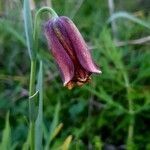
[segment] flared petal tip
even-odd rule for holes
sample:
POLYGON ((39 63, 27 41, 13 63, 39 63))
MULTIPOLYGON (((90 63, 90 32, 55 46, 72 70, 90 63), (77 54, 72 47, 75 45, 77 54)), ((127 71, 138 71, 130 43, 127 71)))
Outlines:
POLYGON ((64 81, 63 86, 66 86, 67 85, 69 81, 64 81))
POLYGON ((71 82, 72 78, 70 78, 66 79, 68 78, 64 79, 63 83, 63 87, 64 85, 65 87, 71 82))
POLYGON ((64 82, 63 86, 64 84, 64 87, 67 87, 70 91, 74 86, 74 82, 70 81, 68 82, 64 82))
POLYGON ((99 69, 94 69, 90 72, 100 74, 103 72, 99 69))
POLYGON ((100 70, 97 70, 97 72, 94 72, 100 74, 103 72, 100 70))

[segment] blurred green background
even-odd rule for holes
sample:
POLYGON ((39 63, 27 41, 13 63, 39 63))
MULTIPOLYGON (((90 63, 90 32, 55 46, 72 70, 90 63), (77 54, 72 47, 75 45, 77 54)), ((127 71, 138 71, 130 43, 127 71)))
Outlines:
MULTIPOLYGON (((54 117, 58 120, 58 124, 63 122, 63 128, 52 143, 52 149, 57 150, 57 146, 69 135, 73 135, 73 139, 71 143, 70 150, 122 150, 126 149, 131 150, 150 150, 150 28, 126 18, 115 19, 112 24, 108 24, 108 20, 111 14, 121 11, 125 11, 140 19, 142 23, 150 24, 150 0, 114 0, 114 12, 107 0, 35 0, 35 7, 37 9, 43 6, 52 6, 55 11, 60 15, 64 15, 70 17, 77 26, 88 44, 95 61, 100 67, 103 73, 100 75, 92 75, 92 82, 82 87, 76 87, 72 90, 67 90, 62 84, 57 68, 51 55, 48 50, 47 44, 42 30, 39 38, 40 54, 44 64, 44 126, 44 133, 43 146, 47 137, 54 117), (54 113, 58 102, 61 104, 59 112, 54 113)), ((0 0, 0 134, 1 144, 5 142, 3 140, 8 138, 11 149, 21 149, 27 138, 28 132, 28 94, 30 67, 30 61, 26 45, 23 18, 23 2, 20 0, 0 0), (11 112, 9 117, 11 130, 8 135, 6 128, 9 128, 5 124, 6 113, 11 112)), ((44 15, 41 25, 41 29, 46 20, 44 15)))

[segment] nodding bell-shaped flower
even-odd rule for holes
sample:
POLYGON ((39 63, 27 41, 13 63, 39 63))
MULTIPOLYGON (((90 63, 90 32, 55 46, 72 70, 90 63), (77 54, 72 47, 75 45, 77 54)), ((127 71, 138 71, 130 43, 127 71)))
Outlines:
POLYGON ((50 49, 58 65, 64 85, 65 86, 69 89, 71 89, 76 85, 81 86, 85 83, 90 81, 91 80, 90 75, 93 73, 101 73, 100 69, 96 66, 92 59, 91 55, 87 46, 82 36, 79 31, 75 25, 68 17, 62 16, 60 17, 55 17, 48 21, 45 26, 45 33, 48 43, 50 49))

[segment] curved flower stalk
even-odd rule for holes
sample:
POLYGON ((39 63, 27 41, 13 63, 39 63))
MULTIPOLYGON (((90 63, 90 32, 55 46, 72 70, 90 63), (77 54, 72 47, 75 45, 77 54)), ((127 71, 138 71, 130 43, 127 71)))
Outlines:
POLYGON ((93 61, 91 55, 85 42, 82 36, 79 31, 75 25, 68 17, 62 16, 60 17, 55 17, 51 19, 46 23, 45 28, 45 33, 48 43, 50 49, 58 65, 60 71, 64 86, 65 86, 69 89, 71 89, 76 85, 81 86, 91 80, 90 75, 93 73, 101 73, 100 69, 97 66, 93 61))

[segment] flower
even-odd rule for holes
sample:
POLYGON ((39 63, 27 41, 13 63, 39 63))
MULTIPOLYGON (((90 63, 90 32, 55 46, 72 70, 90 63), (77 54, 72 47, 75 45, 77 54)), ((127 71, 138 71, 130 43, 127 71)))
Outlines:
POLYGON ((85 42, 82 36, 79 31, 75 25, 68 17, 62 16, 61 17, 57 17, 53 18, 46 23, 45 28, 45 33, 48 43, 48 44, 51 49, 52 54, 54 57, 58 65, 64 85, 65 86, 69 89, 71 89, 76 85, 81 86, 85 83, 90 81, 91 80, 90 75, 93 73, 101 73, 100 69, 97 66, 93 61, 91 55, 85 42))

